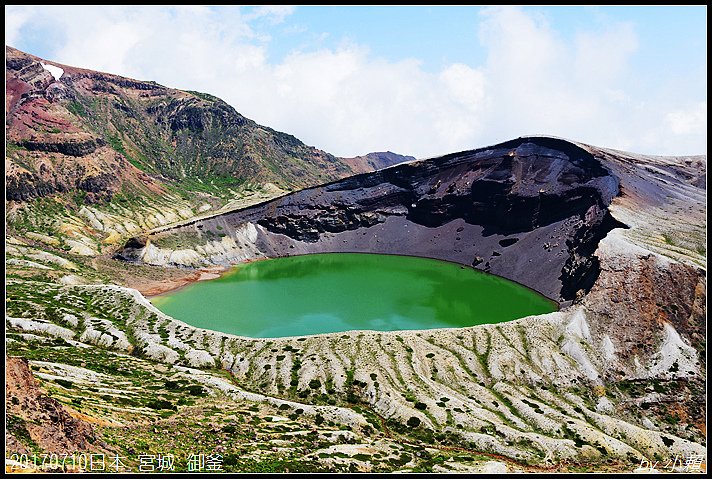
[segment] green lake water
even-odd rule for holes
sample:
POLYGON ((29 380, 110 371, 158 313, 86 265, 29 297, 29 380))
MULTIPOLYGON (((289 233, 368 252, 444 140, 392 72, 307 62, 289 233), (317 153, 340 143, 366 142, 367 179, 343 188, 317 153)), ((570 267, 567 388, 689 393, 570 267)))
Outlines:
POLYGON ((555 303, 529 289, 508 280, 448 262, 414 257, 371 254, 338 253, 310 255, 264 260, 238 266, 218 279, 194 283, 175 292, 151 298, 151 302, 163 312, 192 326, 255 338, 295 336, 354 330, 375 330, 384 331, 463 327, 488 323, 497 323, 557 310, 555 303))

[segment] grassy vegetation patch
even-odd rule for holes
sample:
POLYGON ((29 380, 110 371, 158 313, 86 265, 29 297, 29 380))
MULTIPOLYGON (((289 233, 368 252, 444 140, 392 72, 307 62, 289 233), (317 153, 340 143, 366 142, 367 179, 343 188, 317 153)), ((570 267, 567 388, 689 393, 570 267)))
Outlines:
POLYGON ((71 101, 66 107, 68 111, 77 116, 83 117, 87 117, 87 112, 84 106, 80 103, 76 101, 71 101))

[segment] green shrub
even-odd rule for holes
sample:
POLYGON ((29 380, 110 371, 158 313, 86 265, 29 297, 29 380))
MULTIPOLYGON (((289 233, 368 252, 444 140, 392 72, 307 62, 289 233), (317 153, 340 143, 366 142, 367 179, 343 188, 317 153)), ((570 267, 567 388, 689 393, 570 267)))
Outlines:
POLYGON ((64 379, 56 379, 55 382, 61 386, 65 388, 73 388, 74 386, 72 382, 64 379))
POLYGON ((410 417, 407 421, 407 426, 411 428, 415 428, 419 426, 421 424, 421 420, 419 418, 415 417, 410 417))

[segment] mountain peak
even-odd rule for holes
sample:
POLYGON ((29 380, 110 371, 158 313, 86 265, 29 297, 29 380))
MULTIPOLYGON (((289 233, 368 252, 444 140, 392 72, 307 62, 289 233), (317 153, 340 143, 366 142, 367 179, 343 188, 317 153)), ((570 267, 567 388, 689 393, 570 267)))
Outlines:
POLYGON ((6 171, 9 175, 6 199, 19 201, 77 190, 87 192, 90 202, 109 198, 125 186, 142 190, 160 191, 178 185, 189 189, 198 180, 236 186, 248 182, 258 185, 272 183, 287 189, 299 188, 334 180, 361 171, 352 169, 349 164, 321 150, 306 145, 293 136, 264 127, 238 113, 232 106, 210 94, 169 88, 152 81, 143 81, 49 61, 7 46, 6 51, 6 108, 8 153, 6 171))

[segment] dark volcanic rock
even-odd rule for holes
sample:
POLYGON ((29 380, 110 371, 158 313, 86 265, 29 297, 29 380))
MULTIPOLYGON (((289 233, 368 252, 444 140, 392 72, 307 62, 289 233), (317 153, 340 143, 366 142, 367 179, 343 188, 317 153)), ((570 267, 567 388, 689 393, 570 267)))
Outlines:
MULTIPOLYGON (((598 275, 598 262, 593 254, 598 243, 612 228, 624 226, 610 216, 607 207, 619 191, 619 181, 594 156, 576 145, 563 140, 536 137, 517 139, 495 146, 397 166, 300 191, 258 206, 192 223, 178 229, 199 234, 216 230, 217 225, 235 229, 248 222, 261 226, 256 246, 269 257, 326 252, 367 252, 421 256, 441 259, 475 267, 517 281, 559 301, 574 300, 579 290, 588 291, 598 275)), ((138 257, 134 247, 129 254, 119 252, 123 256, 138 257)))
POLYGON ((94 138, 83 141, 47 142, 27 140, 19 142, 19 145, 31 151, 56 152, 75 157, 84 156, 93 152, 98 148, 106 144, 104 140, 100 138, 94 138))
POLYGON ((140 253, 147 243, 147 239, 144 237, 131 237, 126 243, 122 249, 113 256, 114 259, 130 262, 138 262, 140 258, 140 253))
POLYGON ((40 197, 49 195, 61 190, 62 185, 56 185, 50 182, 44 181, 34 174, 29 172, 22 172, 12 176, 7 176, 6 181, 6 200, 26 201, 36 197, 40 197))

